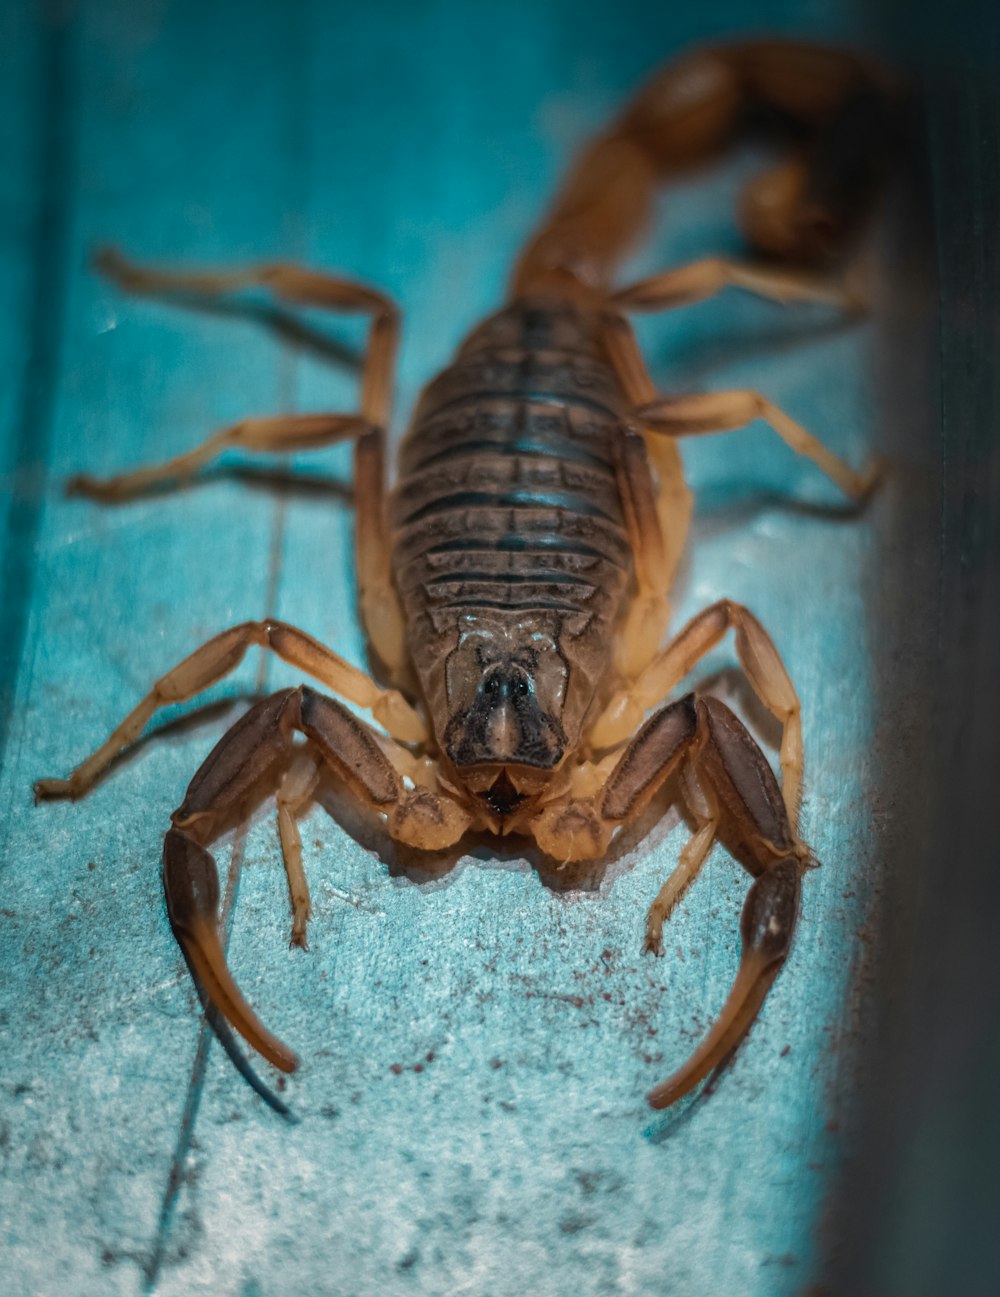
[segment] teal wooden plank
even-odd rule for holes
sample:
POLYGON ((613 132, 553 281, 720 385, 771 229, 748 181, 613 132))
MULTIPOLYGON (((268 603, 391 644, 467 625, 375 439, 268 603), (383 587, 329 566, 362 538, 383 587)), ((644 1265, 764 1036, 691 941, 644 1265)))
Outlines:
POLYGON ((3 336, 2 367, 9 380, 4 386, 0 451, 0 535, 5 550, 0 595, 5 613, 5 632, 0 645, 0 752, 5 746, 35 575, 34 556, 39 533, 53 419, 53 398, 59 366, 68 235, 68 179, 74 87, 65 26, 56 22, 35 26, 15 9, 3 17, 3 49, 23 51, 23 56, 3 80, 11 112, 4 114, 4 157, 12 160, 0 187, 0 215, 4 236, 0 242, 0 275, 11 315, 3 336))
MULTIPOLYGON (((67 35, 78 89, 64 335, 31 600, 0 793, 9 807, 1 878, 6 972, 0 993, 9 1035, 2 1113, 8 1136, 0 1209, 14 1293, 67 1284, 76 1292, 391 1292, 793 1294, 819 1278, 818 1219, 843 1150, 855 1009, 851 997, 876 847, 865 772, 872 727, 864 598, 872 519, 844 521, 832 489, 761 430, 705 441, 686 457, 701 504, 678 598, 678 621, 723 594, 748 602, 773 630, 803 696, 808 780, 802 827, 827 867, 809 877, 797 945, 749 1042, 708 1100, 653 1121, 642 1098, 695 1044, 733 977, 746 875, 720 851, 671 923, 664 961, 639 957, 643 914, 687 835, 672 814, 611 866, 593 890, 564 892, 510 852, 476 853, 431 882, 401 873, 387 844, 316 809, 303 823, 315 909, 309 955, 287 950, 287 904, 270 812, 235 847, 232 964, 250 1000, 305 1060, 285 1092, 301 1123, 281 1123, 212 1048, 202 1081, 194 996, 162 911, 158 866, 163 829, 191 774, 227 721, 217 715, 146 741, 81 805, 32 808, 31 780, 64 770, 109 729, 155 675, 224 624, 270 611, 302 624, 359 664, 365 651, 355 617, 349 512, 340 493, 265 493, 230 477, 109 512, 62 498, 58 483, 80 466, 98 472, 186 447, 205 429, 256 411, 348 405, 352 378, 278 346, 252 323, 121 299, 85 271, 85 248, 110 239, 144 258, 219 264, 283 254, 367 277, 391 290, 407 308, 400 413, 473 321, 497 303, 511 259, 575 147, 641 75, 682 44, 752 23, 843 34, 836 5, 718 5, 708 16, 635 5, 536 7, 388 6, 327 14, 323 7, 83 5, 67 35)), ((732 296, 641 327, 657 378, 666 388, 758 386, 860 463, 872 442, 865 328, 732 296)), ((644 269, 735 246, 732 198, 755 159, 743 154, 727 170, 669 193, 663 222, 635 262, 644 269)), ((276 663, 249 661, 210 697, 224 699, 296 679, 276 663)), ((347 455, 335 452, 299 471, 347 477, 347 455)), ((706 662, 704 677, 733 666, 728 647, 706 662)), ((746 702, 731 671, 720 687, 746 702)))
MULTIPOLYGON (((10 1063, 7 1121, 14 1138, 7 1165, 4 1253, 11 1259, 16 1291, 34 1292, 59 1282, 78 1291, 134 1290, 157 1243, 157 1222, 169 1178, 191 1065, 194 1032, 171 1043, 140 1028, 189 1013, 188 986, 177 968, 162 910, 156 851, 141 826, 169 810, 171 743, 161 744, 97 793, 82 821, 70 807, 43 818, 29 804, 29 767, 62 765, 68 734, 84 745, 119 714, 123 698, 143 692, 150 670, 182 656, 215 625, 260 611, 272 586, 274 502, 259 496, 224 503, 228 489, 179 501, 179 512, 154 503, 108 515, 61 499, 64 476, 87 462, 104 469, 182 444, 253 406, 273 409, 282 403, 280 360, 259 330, 122 305, 86 268, 87 252, 110 236, 154 256, 179 249, 205 261, 280 249, 288 185, 279 174, 284 145, 272 54, 286 29, 279 15, 249 17, 230 32, 231 13, 201 20, 202 53, 190 48, 192 13, 161 26, 152 11, 137 25, 124 7, 83 12, 65 31, 77 77, 76 136, 69 196, 73 221, 63 363, 53 418, 51 483, 42 517, 29 628, 4 771, 6 821, 4 949, 17 961, 5 978, 4 995, 25 1008, 17 1016, 23 1048, 10 1063), (208 87, 213 63, 225 43, 263 92, 242 114, 243 134, 230 142, 220 124, 212 148, 196 147, 220 106, 210 96, 185 93, 178 71, 208 87), (246 202, 246 181, 259 150, 272 157, 273 188, 246 202)), ((178 751, 173 789, 182 787, 196 756, 178 751)), ((254 686, 254 666, 230 691, 254 686)))

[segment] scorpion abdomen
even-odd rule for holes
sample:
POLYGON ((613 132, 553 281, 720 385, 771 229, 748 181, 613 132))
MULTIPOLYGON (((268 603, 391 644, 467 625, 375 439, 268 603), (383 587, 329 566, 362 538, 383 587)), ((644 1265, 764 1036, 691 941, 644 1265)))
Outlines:
POLYGON ((409 649, 433 716, 453 717, 457 703, 443 676, 447 657, 464 638, 480 637, 479 673, 501 657, 510 662, 542 640, 551 642, 563 659, 568 680, 561 721, 572 745, 599 683, 607 678, 614 636, 631 583, 632 555, 618 482, 617 449, 625 416, 622 391, 599 343, 597 319, 564 302, 516 301, 480 325, 461 346, 455 360, 424 391, 399 457, 400 474, 392 504, 395 579, 409 626, 409 649))

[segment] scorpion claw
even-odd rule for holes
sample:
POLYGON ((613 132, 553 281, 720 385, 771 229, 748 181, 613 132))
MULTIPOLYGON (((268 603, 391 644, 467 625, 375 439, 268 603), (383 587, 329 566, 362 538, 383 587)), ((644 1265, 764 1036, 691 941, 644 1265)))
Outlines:
POLYGON ((761 970, 755 961, 741 966, 722 1012, 697 1050, 672 1076, 649 1092, 647 1098, 651 1108, 660 1109, 669 1107, 690 1092, 695 1086, 728 1057, 746 1033, 757 1015, 780 965, 761 970))
POLYGON ((776 862, 755 882, 748 895, 742 918, 743 954, 734 983, 721 1013, 696 1051, 678 1071, 647 1095, 649 1104, 656 1109, 667 1108, 688 1093, 706 1076, 727 1058, 750 1029, 787 954, 797 915, 801 866, 796 857, 786 857, 776 862))
POLYGON ((218 874, 211 854, 180 829, 174 828, 166 836, 164 848, 164 878, 169 917, 175 933, 196 978, 202 986, 209 1000, 230 1025, 269 1062, 287 1074, 298 1067, 297 1056, 265 1028, 243 997, 229 971, 218 933, 216 916, 219 897, 218 874))

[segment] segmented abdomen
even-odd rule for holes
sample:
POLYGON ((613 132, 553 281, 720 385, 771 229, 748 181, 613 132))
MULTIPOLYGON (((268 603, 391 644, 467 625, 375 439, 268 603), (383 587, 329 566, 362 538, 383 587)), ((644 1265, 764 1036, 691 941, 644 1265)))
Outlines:
POLYGON ((622 395, 596 340, 592 322, 568 306, 520 302, 491 318, 472 334, 455 359, 425 390, 400 453, 400 477, 393 497, 394 577, 407 614, 413 657, 419 668, 426 637, 453 636, 458 624, 477 611, 521 616, 552 611, 573 636, 609 635, 617 620, 632 561, 617 480, 615 446, 623 422, 622 395))

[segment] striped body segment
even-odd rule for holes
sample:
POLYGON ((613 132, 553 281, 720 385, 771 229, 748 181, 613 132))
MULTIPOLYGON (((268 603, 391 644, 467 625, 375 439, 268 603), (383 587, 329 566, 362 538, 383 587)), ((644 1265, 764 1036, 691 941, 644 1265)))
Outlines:
POLYGON ((400 476, 392 501, 393 570, 409 628, 410 651, 432 716, 453 714, 456 700, 445 679, 446 658, 469 635, 480 636, 479 671, 490 661, 489 640, 509 658, 543 640, 554 644, 568 674, 561 723, 572 746, 595 693, 608 679, 615 634, 632 582, 632 556, 618 481, 617 448, 625 416, 623 395, 597 340, 597 321, 565 303, 519 301, 489 319, 469 336, 452 364, 425 389, 400 452, 400 476))

